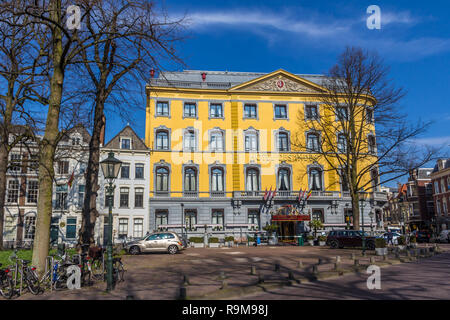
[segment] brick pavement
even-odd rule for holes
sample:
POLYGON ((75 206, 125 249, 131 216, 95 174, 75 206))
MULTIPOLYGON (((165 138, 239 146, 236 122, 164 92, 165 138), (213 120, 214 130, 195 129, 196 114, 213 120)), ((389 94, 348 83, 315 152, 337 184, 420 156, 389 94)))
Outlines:
MULTIPOLYGON (((37 296, 26 294, 16 299, 64 300, 71 299, 82 300, 117 299, 121 300, 131 295, 134 299, 146 299, 169 300, 177 299, 184 277, 187 276, 190 284, 186 286, 188 298, 224 298, 233 296, 233 292, 238 295, 243 293, 237 289, 255 286, 258 281, 258 275, 250 275, 251 265, 256 267, 257 272, 264 276, 264 285, 278 287, 286 283, 289 271, 297 279, 307 280, 312 278, 313 266, 318 264, 319 258, 323 261, 318 267, 318 271, 322 275, 331 276, 338 273, 330 271, 334 268, 335 256, 340 256, 342 262, 340 268, 350 270, 355 263, 351 258, 352 253, 356 255, 362 265, 370 265, 370 258, 375 257, 378 264, 385 263, 382 257, 378 257, 369 251, 366 257, 361 257, 361 250, 353 249, 331 249, 327 247, 301 247, 289 246, 283 247, 261 246, 259 247, 220 248, 189 248, 181 253, 176 255, 157 253, 151 253, 134 256, 123 256, 123 261, 126 269, 125 282, 119 283, 112 293, 105 293, 106 284, 101 282, 97 283, 93 286, 71 291, 46 292, 37 296), (227 289, 221 290, 223 283, 222 273, 224 273, 227 289), (277 262, 280 266, 280 271, 274 270, 277 262), (301 260, 302 266, 298 266, 301 260)), ((391 253, 391 263, 400 263, 391 253)), ((450 245, 440 245, 443 250, 450 250, 450 245)))

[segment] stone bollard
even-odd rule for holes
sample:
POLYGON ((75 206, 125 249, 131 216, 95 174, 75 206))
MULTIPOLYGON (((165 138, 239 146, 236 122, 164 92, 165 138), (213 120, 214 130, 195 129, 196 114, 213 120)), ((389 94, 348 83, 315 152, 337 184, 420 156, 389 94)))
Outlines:
POLYGON ((340 264, 337 262, 335 263, 334 264, 334 271, 338 271, 339 269, 340 264))
POLYGON ((388 259, 388 255, 386 254, 387 255, 383 255, 383 261, 387 261, 388 259))
POLYGON ((375 264, 376 262, 376 261, 375 257, 370 257, 370 262, 371 264, 375 264))
POLYGON ((295 280, 295 278, 292 271, 289 271, 288 274, 288 279, 291 280, 295 280))
POLYGON ((366 252, 362 252, 361 254, 364 258, 366 256, 366 252))
POLYGON ((303 268, 303 262, 300 260, 299 259, 297 266, 299 268, 303 268))
POLYGON ((279 262, 275 262, 275 266, 274 270, 278 272, 280 271, 280 263, 279 262))
POLYGON ((351 260, 355 260, 356 258, 356 257, 355 253, 352 253, 351 256, 351 260))
POLYGON ((356 259, 354 261, 354 266, 357 266, 355 267, 359 266, 359 261, 360 260, 356 259))
POLYGON ((260 272, 258 275, 258 283, 264 283, 264 274, 263 276, 260 272))
POLYGON ((318 260, 318 265, 319 265, 323 264, 323 260, 324 259, 320 258, 318 260))
POLYGON ((183 278, 183 285, 186 286, 190 285, 190 283, 189 279, 187 275, 184 275, 183 278))
POLYGON ((224 278, 222 281, 222 285, 220 289, 224 289, 228 287, 228 284, 226 280, 224 278))
POLYGON ((319 273, 318 268, 317 264, 316 266, 315 264, 313 267, 313 274, 318 274, 319 273))
POLYGON ((251 275, 256 275, 256 266, 252 265, 251 268, 251 275))
POLYGON ((219 279, 223 280, 227 278, 225 272, 223 271, 221 271, 219 278, 219 279))
POLYGON ((186 287, 180 287, 179 295, 179 299, 184 300, 185 300, 187 296, 187 292, 186 287))
POLYGON ((341 257, 340 256, 336 256, 335 260, 336 258, 336 263, 341 263, 341 257))

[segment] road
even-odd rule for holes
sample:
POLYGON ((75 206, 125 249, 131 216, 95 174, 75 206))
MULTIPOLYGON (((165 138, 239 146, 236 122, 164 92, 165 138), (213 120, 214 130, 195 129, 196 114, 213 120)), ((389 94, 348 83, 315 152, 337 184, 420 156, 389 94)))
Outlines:
POLYGON ((393 266, 386 268, 381 268, 381 289, 377 289, 369 290, 366 285, 369 274, 355 274, 342 277, 336 279, 296 285, 259 294, 243 297, 240 299, 285 300, 336 299, 344 300, 349 299, 359 299, 370 300, 374 299, 393 300, 411 300, 418 299, 435 300, 450 299, 450 251, 449 252, 416 262, 406 263, 393 266))

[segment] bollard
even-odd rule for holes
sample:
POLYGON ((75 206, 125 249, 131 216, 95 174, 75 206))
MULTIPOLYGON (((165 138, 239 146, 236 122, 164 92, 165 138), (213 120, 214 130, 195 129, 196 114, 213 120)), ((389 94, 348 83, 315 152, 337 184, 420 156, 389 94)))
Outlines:
POLYGON ((395 258, 398 258, 396 259, 400 258, 399 252, 397 250, 395 253, 395 258))
POLYGON ((341 257, 340 256, 336 256, 335 260, 336 258, 336 263, 341 263, 341 257))
POLYGON ((264 283, 264 274, 263 276, 260 272, 258 275, 258 283, 264 283))
POLYGON ((411 254, 410 250, 406 250, 406 256, 409 257, 411 256, 411 254))
POLYGON ((359 266, 359 261, 360 260, 356 259, 354 261, 354 266, 359 266))
POLYGON ((220 279, 222 280, 227 278, 226 275, 224 271, 221 271, 219 278, 220 279))
POLYGON ((126 300, 135 300, 134 296, 130 295, 127 295, 126 298, 126 300))
POLYGON ((376 263, 376 261, 375 257, 370 257, 370 263, 372 264, 376 263))
POLYGON ((184 275, 183 278, 183 285, 186 286, 190 285, 190 283, 189 279, 187 275, 184 275))
POLYGON ((355 253, 352 253, 351 256, 351 260, 355 260, 356 258, 356 257, 355 253))
POLYGON ((251 275, 256 275, 256 266, 252 265, 251 268, 251 275))
POLYGON ((339 263, 336 262, 334 265, 334 270, 337 271, 339 270, 339 263))
POLYGON ((313 274, 318 274, 319 270, 318 272, 318 267, 319 266, 315 265, 313 267, 313 274))
POLYGON ((383 255, 383 261, 387 261, 388 259, 388 255, 383 255))
POLYGON ((361 254, 361 256, 365 257, 366 256, 366 252, 363 251, 361 254))
POLYGON ((303 262, 300 260, 299 259, 297 266, 299 268, 303 268, 303 262))
POLYGON ((291 280, 295 280, 295 278, 292 271, 289 271, 288 274, 288 279, 291 280))
POLYGON ((275 262, 275 269, 273 270, 277 271, 280 271, 280 263, 279 262, 275 262))
POLYGON ((228 287, 228 284, 226 280, 224 278, 222 281, 222 285, 220 289, 224 289, 228 287))
POLYGON ((318 260, 318 265, 319 265, 323 264, 323 260, 324 259, 320 258, 318 260))
POLYGON ((187 294, 186 287, 181 287, 180 286, 179 299, 184 300, 186 299, 187 294))

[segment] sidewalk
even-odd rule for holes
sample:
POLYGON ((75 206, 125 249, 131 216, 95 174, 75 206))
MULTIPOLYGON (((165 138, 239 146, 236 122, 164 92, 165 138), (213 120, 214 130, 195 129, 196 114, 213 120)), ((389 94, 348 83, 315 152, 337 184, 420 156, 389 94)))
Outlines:
MULTIPOLYGON (((37 296, 27 294, 16 299, 30 299, 34 300, 59 299, 63 300, 72 299, 80 300, 117 299, 122 300, 127 298, 142 299, 172 300, 178 298, 183 281, 186 275, 190 284, 186 284, 187 299, 209 299, 232 298, 260 290, 264 287, 271 288, 280 287, 294 283, 320 280, 356 271, 352 257, 352 253, 356 255, 360 265, 369 265, 371 257, 376 260, 375 265, 386 266, 412 260, 403 254, 400 260, 395 258, 393 253, 389 253, 389 260, 384 262, 383 257, 375 256, 373 251, 367 251, 366 257, 361 257, 361 250, 347 249, 330 249, 326 247, 285 247, 261 246, 259 247, 225 248, 189 248, 181 253, 176 255, 156 253, 133 256, 123 256, 123 261, 126 269, 125 282, 119 283, 112 293, 105 293, 106 284, 101 282, 91 287, 70 291, 47 292, 37 296), (334 271, 336 256, 340 256, 341 262, 338 271, 334 271), (258 286, 258 274, 264 277, 264 282, 258 286), (256 275, 251 275, 251 266, 256 266, 256 275), (316 264, 319 274, 313 274, 313 268, 316 264), (221 289, 224 279, 226 283, 225 288, 221 289), (279 264, 279 270, 276 270, 275 264, 279 264), (289 271, 291 275, 291 281, 288 280, 289 271), (317 264, 321 258, 321 265, 317 264)), ((450 245, 440 243, 441 250, 450 251, 450 245)), ((422 243, 419 248, 425 248, 422 243)))

